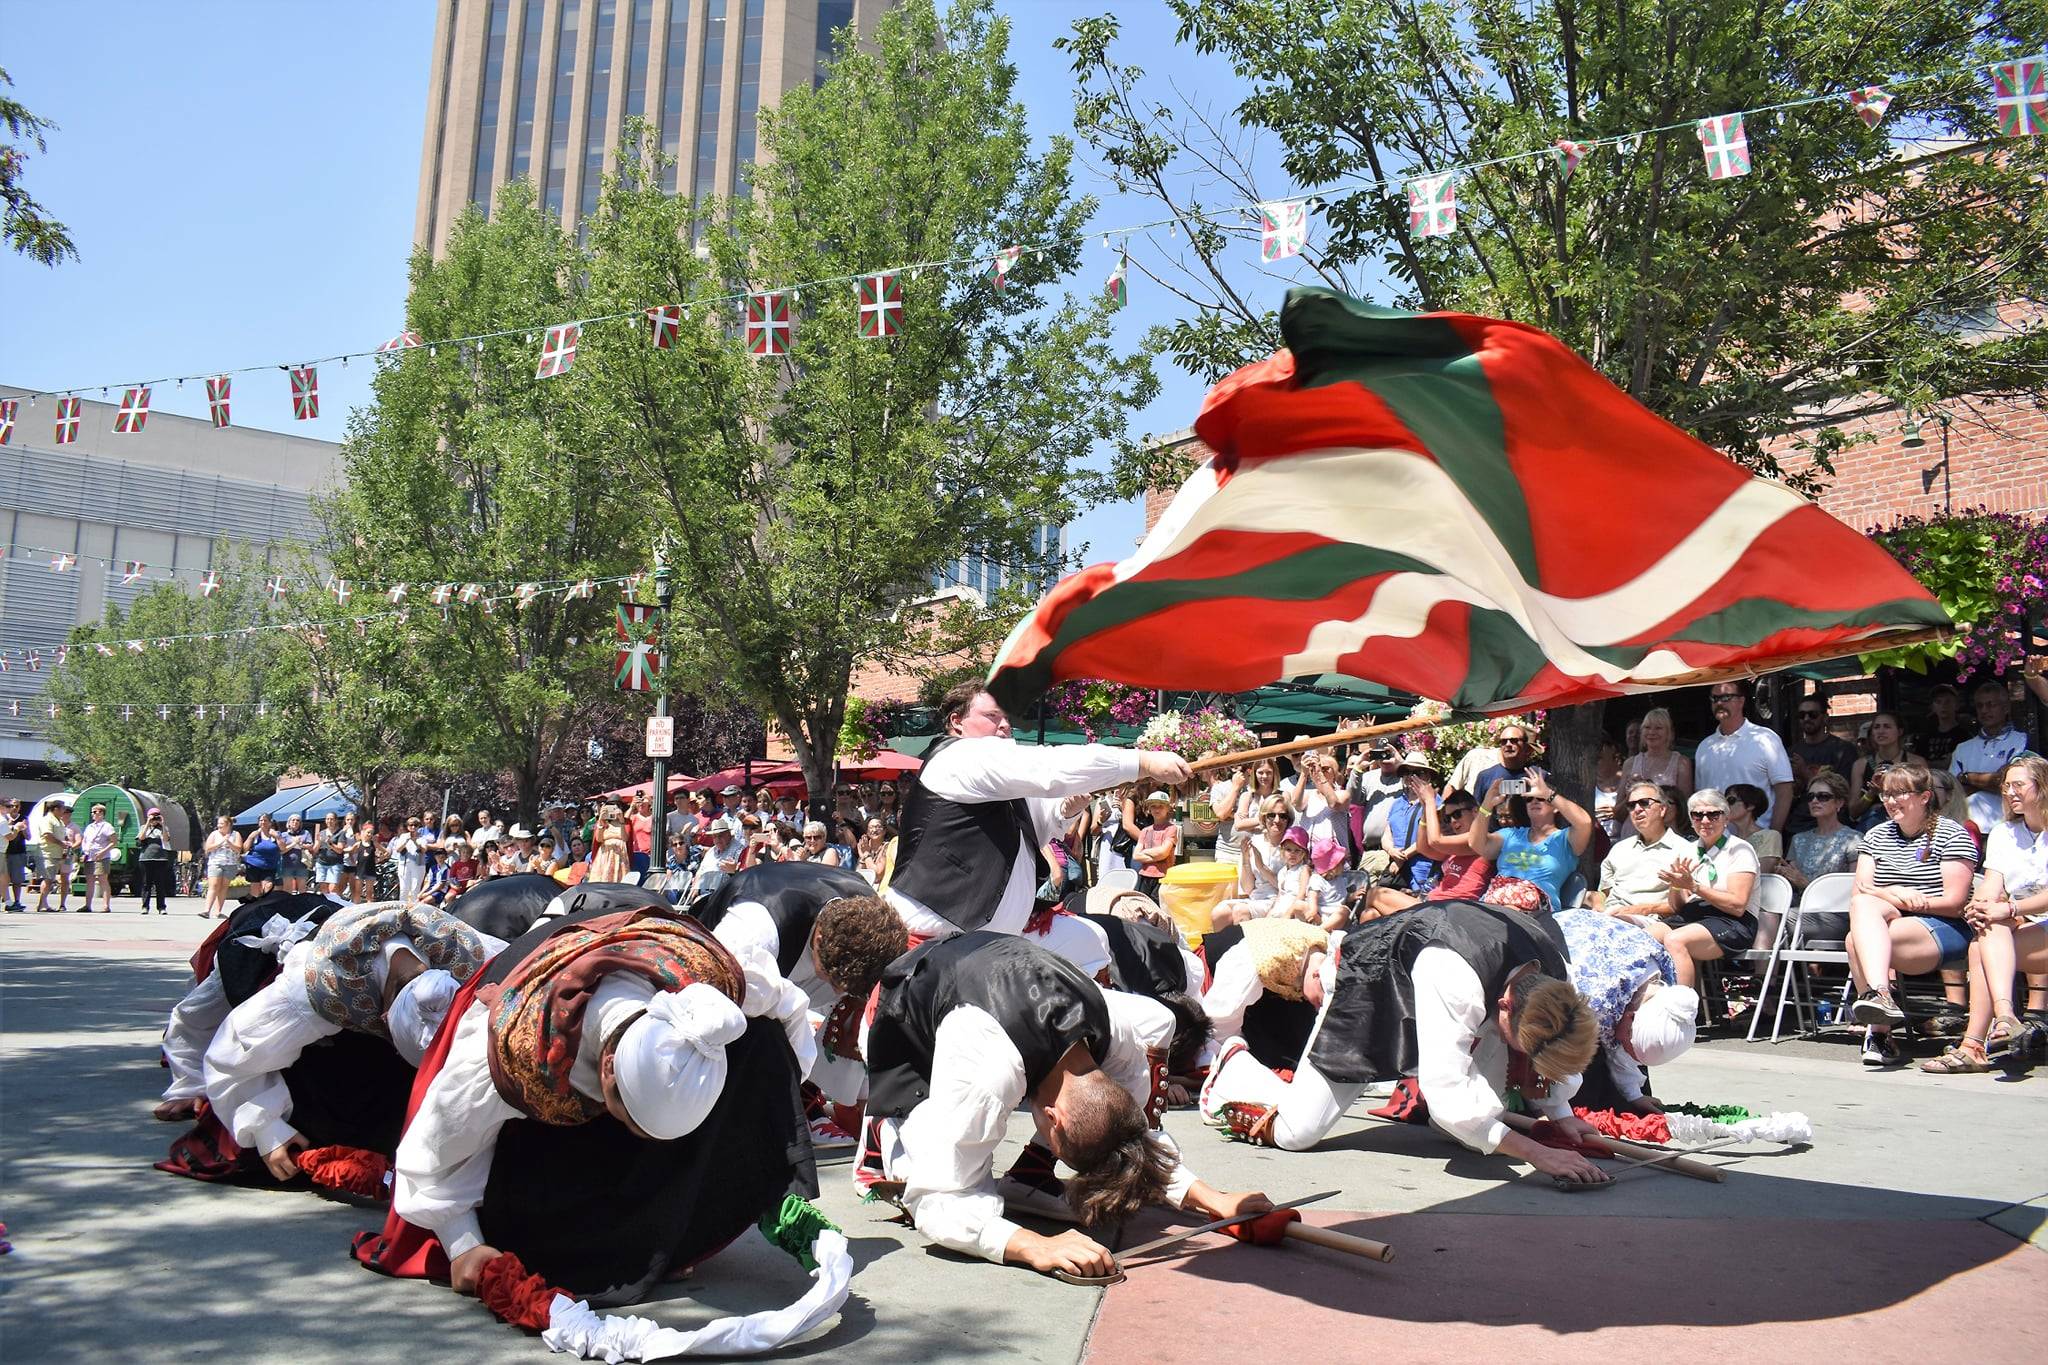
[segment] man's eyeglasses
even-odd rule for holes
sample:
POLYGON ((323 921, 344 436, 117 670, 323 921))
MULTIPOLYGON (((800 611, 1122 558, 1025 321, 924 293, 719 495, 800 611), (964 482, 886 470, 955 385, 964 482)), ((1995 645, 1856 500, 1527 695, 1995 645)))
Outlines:
POLYGON ((1632 800, 1627 803, 1630 810, 1649 809, 1663 804, 1659 798, 1640 798, 1632 800))
POLYGON ((1525 737, 1514 735, 1501 737, 1498 742, 1499 746, 1503 748, 1510 746, 1521 746, 1527 742, 1525 737))
POLYGON ((1742 695, 1738 692, 1715 692, 1710 694, 1710 700, 1716 702, 1739 700, 1742 695))

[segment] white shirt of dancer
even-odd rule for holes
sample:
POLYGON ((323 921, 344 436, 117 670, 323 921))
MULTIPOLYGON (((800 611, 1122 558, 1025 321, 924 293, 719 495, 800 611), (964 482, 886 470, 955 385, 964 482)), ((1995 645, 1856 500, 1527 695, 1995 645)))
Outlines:
MULTIPOLYGON (((1073 964, 1093 980, 1109 968, 1113 960, 1107 931, 1088 917, 1061 912, 1050 915, 1045 933, 1041 935, 1025 934, 1073 964)), ((1183 939, 1180 946, 1184 983, 1177 989, 1197 998, 1201 996, 1206 975, 1201 959, 1186 947, 1183 939)))
MULTIPOLYGON (((296 1132, 289 1121, 293 1103, 282 1073, 295 1063, 306 1047, 343 1030, 315 1011, 307 994, 306 977, 316 946, 310 939, 294 946, 284 957, 277 977, 228 1013, 205 1050, 203 1066, 204 1089, 214 1112, 240 1145, 266 1155, 289 1140, 296 1132)), ((389 941, 371 966, 372 987, 381 994, 386 986, 389 958, 394 950, 409 946, 410 940, 400 935, 389 941)), ((482 934, 488 952, 494 953, 505 947, 502 941, 482 934)))
MULTIPOLYGON (((994 1018, 979 1007, 964 1004, 946 1015, 936 1031, 930 1093, 898 1125, 892 1173, 905 1179, 904 1203, 918 1229, 938 1245, 1000 1263, 1018 1225, 1006 1218, 993 1173, 994 1154, 1006 1135, 1009 1117, 1028 1098, 1022 1056, 994 1018)), ((1157 1002, 1121 992, 1104 991, 1113 1033, 1103 1070, 1143 1104, 1151 1090, 1148 1050, 1166 1048, 1173 1034, 1173 1015, 1157 1002)), ((1168 1202, 1179 1207, 1196 1178, 1177 1157, 1167 1192, 1168 1202)))
POLYGON ((163 1041, 163 1053, 171 1076, 162 1096, 165 1101, 194 1100, 205 1098, 204 1067, 205 1052, 231 1010, 217 965, 212 966, 206 977, 189 990, 170 1011, 163 1041))
MULTIPOLYGON (((1015 934, 1021 930, 1032 909, 1037 881, 1033 850, 1064 830, 1068 822, 1060 812, 1064 798, 1135 781, 1141 768, 1137 752, 1100 745, 1030 746, 997 735, 956 739, 923 767, 917 779, 931 795, 965 805, 1026 799, 1035 827, 1030 844, 1020 837, 1019 852, 986 930, 1015 934)), ((911 934, 945 939, 963 930, 892 886, 882 893, 902 917, 911 934)))
MULTIPOLYGON (((739 901, 730 907, 712 932, 743 964, 752 959, 764 969, 780 964, 780 932, 765 906, 756 901, 739 901)), ((831 1056, 816 1046, 807 1077, 835 1102, 844 1105, 859 1104, 865 1092, 866 1070, 860 1059, 831 1056)), ((813 1036, 821 1029, 839 997, 819 973, 808 941, 787 979, 806 999, 813 1036)))
MULTIPOLYGON (((1465 1145, 1485 1154, 1493 1152, 1509 1130, 1500 1117, 1510 1051, 1496 1023, 1497 1002, 1487 994, 1475 970, 1451 948, 1433 945, 1418 952, 1411 974, 1418 1069, 1416 1077, 1434 1125, 1465 1145)), ((1570 1116, 1570 1099, 1579 1089, 1580 1076, 1551 1084, 1547 1098, 1530 1102, 1544 1116, 1561 1119, 1570 1116)))
MULTIPOLYGON (((1205 1051, 1211 1059, 1224 1042, 1241 1034, 1245 1015, 1248 1009, 1264 996, 1265 986, 1258 974, 1256 958, 1248 946, 1241 942, 1220 956, 1210 977, 1207 990, 1200 994, 1202 1005, 1212 1024, 1211 1039, 1205 1051)), ((1331 934, 1324 961, 1327 965, 1344 936, 1342 930, 1331 934)))
MULTIPOLYGON (((447 1054, 400 1141, 394 1160, 393 1207, 400 1217, 436 1235, 451 1260, 484 1244, 476 1212, 484 1201, 499 1129, 522 1114, 502 1096, 491 1076, 488 1058, 489 1005, 473 999, 459 1020, 447 1054)), ((646 980, 624 973, 608 973, 591 995, 569 1079, 571 1087, 589 1100, 603 1103, 600 1068, 603 1040, 631 1015, 645 1009, 655 990, 646 980)), ((778 1018, 791 1038, 800 1073, 808 1067, 813 1046, 804 996, 776 973, 771 959, 764 974, 759 955, 737 953, 747 980, 744 1014, 778 1018)), ((679 1051, 680 1071, 673 1088, 692 1099, 691 1128, 701 1123, 716 1103, 727 1070, 722 1048, 712 1045, 679 1051)))

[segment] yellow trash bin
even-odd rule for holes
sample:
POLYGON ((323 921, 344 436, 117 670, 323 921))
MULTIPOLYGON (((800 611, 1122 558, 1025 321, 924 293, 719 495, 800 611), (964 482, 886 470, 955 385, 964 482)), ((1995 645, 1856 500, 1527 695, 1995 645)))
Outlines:
POLYGON ((1203 936, 1212 929, 1212 911, 1233 893, 1239 875, 1236 865, 1213 862, 1186 863, 1170 868, 1163 878, 1160 890, 1162 908, 1171 916, 1191 947, 1199 944, 1203 936))

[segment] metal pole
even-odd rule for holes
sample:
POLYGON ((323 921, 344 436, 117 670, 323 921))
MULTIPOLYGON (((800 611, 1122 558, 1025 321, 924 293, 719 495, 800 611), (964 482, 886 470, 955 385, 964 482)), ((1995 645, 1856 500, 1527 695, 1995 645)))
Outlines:
MULTIPOLYGON (((657 662, 655 717, 668 717, 668 678, 665 663, 665 629, 672 591, 663 542, 655 547, 656 636, 657 662)), ((649 876, 666 867, 666 830, 668 761, 666 757, 654 757, 652 771, 650 857, 649 876)))

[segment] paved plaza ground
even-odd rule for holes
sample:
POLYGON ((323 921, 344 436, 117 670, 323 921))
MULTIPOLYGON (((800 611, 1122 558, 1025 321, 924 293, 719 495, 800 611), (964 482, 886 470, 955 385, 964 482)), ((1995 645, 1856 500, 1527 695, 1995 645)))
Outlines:
MULTIPOLYGON (((1393 1243, 1397 1259, 1383 1266, 1308 1247, 1248 1248, 1209 1238, 1133 1268, 1128 1282, 1102 1292, 936 1252, 851 1191, 843 1160, 826 1164, 824 1209, 847 1229, 859 1268, 841 1318, 787 1356, 890 1361, 1151 1362, 1298 1357, 1305 1361, 1688 1359, 2041 1362, 2048 1352, 2040 1305, 2048 1291, 2048 1074, 1962 1077, 1864 1073, 1846 1043, 1713 1043, 1657 1074, 1665 1098, 1807 1112, 1818 1136, 1805 1151, 1744 1147, 1720 1186, 1645 1172, 1601 1192, 1564 1196, 1502 1160, 1465 1154, 1428 1130, 1352 1116, 1314 1153, 1290 1154, 1223 1142, 1186 1112, 1167 1120, 1191 1165, 1215 1185, 1264 1188, 1277 1199, 1337 1187, 1310 1220, 1393 1243)), ((0 1357, 11 1361, 208 1359, 225 1361, 542 1360, 547 1348, 438 1286, 376 1278, 347 1259, 348 1237, 378 1215, 306 1193, 206 1186, 150 1168, 179 1130, 148 1116, 163 1082, 155 1050, 165 1011, 187 984, 186 958, 206 930, 191 900, 170 914, 0 916, 0 1211, 15 1249, 0 1261, 0 1357)), ((804 1283, 792 1263, 751 1234, 642 1312, 679 1327, 794 1299, 804 1283)), ((1156 1211, 1123 1232, 1132 1245, 1169 1225, 1156 1211)))

